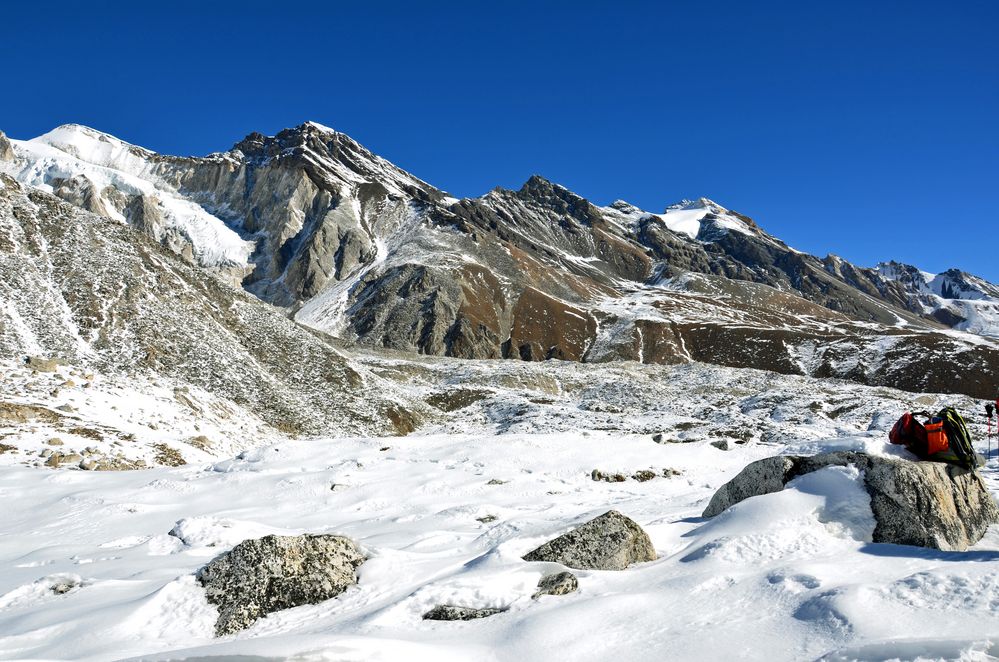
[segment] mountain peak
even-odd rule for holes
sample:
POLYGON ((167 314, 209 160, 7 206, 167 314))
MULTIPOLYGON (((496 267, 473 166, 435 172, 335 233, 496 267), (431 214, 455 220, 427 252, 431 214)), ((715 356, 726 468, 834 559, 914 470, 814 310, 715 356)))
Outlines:
POLYGON ((351 152, 363 154, 368 160, 376 160, 377 157, 347 135, 316 122, 308 121, 296 126, 283 129, 271 136, 255 131, 250 133, 232 147, 231 151, 240 151, 244 156, 257 157, 271 157, 296 151, 308 150, 319 153, 339 152, 342 147, 351 152))
POLYGON ((666 207, 666 212, 673 211, 681 211, 708 210, 717 213, 728 211, 727 209, 712 200, 705 197, 701 197, 694 200, 684 199, 676 203, 666 207))
POLYGON ((150 150, 133 145, 112 135, 84 125, 73 123, 58 126, 50 131, 32 139, 28 142, 48 145, 64 151, 84 160, 94 162, 90 157, 96 152, 106 153, 115 150, 136 150, 149 154, 155 154, 150 150))
POLYGON ((303 130, 309 129, 324 133, 338 134, 339 132, 332 128, 314 121, 306 121, 296 129, 303 130))
POLYGON ((569 190, 564 187, 553 182, 542 176, 534 173, 522 186, 520 191, 523 192, 535 190, 546 190, 551 191, 560 189, 563 190, 569 190))
POLYGON ((640 208, 622 199, 616 199, 607 206, 610 208, 625 214, 632 214, 645 213, 640 208))

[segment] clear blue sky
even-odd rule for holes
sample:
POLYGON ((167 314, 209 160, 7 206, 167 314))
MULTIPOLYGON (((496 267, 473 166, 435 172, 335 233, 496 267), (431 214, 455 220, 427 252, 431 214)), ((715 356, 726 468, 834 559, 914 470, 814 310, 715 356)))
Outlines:
POLYGON ((458 196, 477 196, 497 185, 516 188, 533 173, 545 175, 601 205, 619 197, 654 212, 681 198, 705 196, 756 218, 764 228, 798 248, 821 256, 830 251, 867 266, 892 257, 935 271, 955 265, 999 282, 999 1, 902 2, 618 2, 311 3, 307 2, 5 3, 0 29, 3 68, 0 128, 15 138, 30 138, 64 122, 84 123, 163 153, 198 155, 226 149, 250 131, 274 132, 310 119, 338 128, 412 173, 458 196))

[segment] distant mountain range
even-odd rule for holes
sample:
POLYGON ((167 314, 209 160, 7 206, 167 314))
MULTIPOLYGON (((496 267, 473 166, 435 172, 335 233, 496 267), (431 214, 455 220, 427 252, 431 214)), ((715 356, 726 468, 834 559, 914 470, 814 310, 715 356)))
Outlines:
POLYGON ((358 345, 470 359, 678 362, 695 361, 895 386, 914 391, 956 392, 994 398, 999 374, 999 286, 955 269, 936 275, 893 262, 866 269, 831 255, 822 259, 796 251, 741 214, 702 197, 650 213, 620 200, 601 207, 537 175, 516 191, 497 188, 478 198, 457 199, 376 156, 344 134, 311 122, 269 136, 253 133, 227 151, 198 158, 159 155, 86 127, 68 124, 27 142, 0 137, 0 173, 6 173, 0 217, 13 234, 31 217, 38 247, 58 240, 62 250, 88 253, 87 258, 44 262, 23 239, 11 240, 4 272, 31 279, 48 312, 10 291, 0 313, 0 340, 5 350, 26 352, 34 342, 46 351, 87 353, 91 344, 110 328, 129 328, 130 339, 157 347, 150 364, 182 360, 159 347, 170 340, 136 327, 186 326, 215 315, 241 329, 234 339, 220 332, 217 343, 245 345, 279 329, 273 345, 323 343, 327 335, 358 345), (195 271, 216 274, 223 284, 178 287, 186 306, 160 304, 108 313, 121 301, 116 286, 149 299, 171 297, 170 281, 203 282, 195 271), (115 251, 94 235, 102 232, 133 244, 144 266, 123 270, 110 266, 115 251), (36 325, 65 326, 65 338, 49 347, 44 334, 23 331, 32 315, 36 325), (267 323, 225 318, 233 304, 267 323), (110 282, 99 293, 85 294, 104 268, 110 282), (156 258, 149 239, 180 258, 156 258), (70 212, 64 202, 110 221, 70 212), (224 283, 244 289, 258 300, 228 291, 224 283), (78 224, 88 231, 66 234, 65 224, 78 224), (147 316, 141 326, 129 317, 147 316))

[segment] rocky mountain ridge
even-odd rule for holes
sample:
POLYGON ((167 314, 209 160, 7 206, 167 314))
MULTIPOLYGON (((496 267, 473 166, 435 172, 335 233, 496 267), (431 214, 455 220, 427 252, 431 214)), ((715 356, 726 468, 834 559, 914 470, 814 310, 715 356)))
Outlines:
POLYGON ((228 151, 199 158, 160 156, 90 129, 69 124, 31 141, 10 141, 2 168, 20 181, 94 212, 130 224, 195 263, 215 271, 309 327, 356 344, 463 358, 501 358, 678 363, 692 360, 818 376, 832 376, 917 390, 953 391, 988 396, 999 374, 999 344, 987 338, 947 332, 947 326, 995 334, 990 313, 998 302, 992 285, 965 275, 929 292, 883 268, 863 269, 831 255, 823 260, 791 249, 747 217, 706 199, 669 206, 662 214, 648 213, 620 200, 603 208, 537 175, 518 190, 495 189, 481 197, 458 200, 381 159, 345 135, 317 124, 307 123, 269 137, 253 133, 228 151), (946 299, 945 294, 981 292, 981 298, 946 299))

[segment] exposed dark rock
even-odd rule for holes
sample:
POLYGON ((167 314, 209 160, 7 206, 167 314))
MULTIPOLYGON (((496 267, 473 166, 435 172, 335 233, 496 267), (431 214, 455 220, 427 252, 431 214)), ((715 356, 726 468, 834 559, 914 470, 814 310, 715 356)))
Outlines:
POLYGON ((612 482, 624 482, 627 478, 624 474, 616 473, 612 474, 606 473, 595 468, 591 473, 591 479, 595 481, 612 482))
POLYGON ((433 394, 427 398, 427 403, 436 408, 446 412, 451 412, 463 409, 475 403, 491 396, 492 392, 484 390, 468 389, 450 389, 452 390, 441 391, 433 394))
POLYGON ((989 526, 999 522, 999 508, 977 473, 942 463, 908 461, 904 459, 874 456, 859 452, 845 451, 809 456, 776 456, 751 463, 715 493, 702 515, 711 518, 744 499, 779 491, 793 478, 830 466, 854 465, 864 471, 864 482, 871 499, 871 508, 877 523, 873 535, 873 542, 912 545, 944 550, 963 550, 980 540, 989 526))
POLYGON ((616 511, 612 510, 544 544, 524 556, 524 561, 543 561, 560 563, 570 568, 602 570, 625 570, 630 564, 656 560, 656 553, 648 536, 636 522, 616 511))
POLYGON ((503 612, 505 610, 489 608, 481 609, 461 606, 447 605, 439 605, 422 615, 424 620, 455 621, 465 621, 483 618, 503 612))
POLYGON ((557 596, 567 594, 578 590, 578 579, 572 572, 565 571, 558 573, 544 576, 538 583, 537 592, 531 597, 536 598, 545 595, 557 596))
POLYGON ((221 636, 237 632, 250 626, 258 619, 272 612, 307 604, 314 604, 333 598, 356 583, 355 569, 366 560, 355 544, 347 538, 329 535, 273 536, 244 541, 203 567, 197 574, 198 581, 203 585, 209 602, 219 607, 219 617, 216 623, 216 635, 221 636))
POLYGON ((328 337, 300 327, 276 309, 222 283, 204 270, 184 261, 130 227, 84 211, 49 194, 26 188, 0 173, 0 300, 9 302, 30 333, 11 334, 8 317, 0 313, 0 355, 13 356, 36 353, 75 365, 87 364, 110 373, 150 371, 168 379, 189 383, 257 413, 269 424, 290 434, 399 433, 420 423, 416 411, 393 404, 394 397, 381 394, 376 379, 356 373, 328 337), (33 337, 38 346, 25 346, 23 337, 33 337), (395 406, 396 422, 384 411, 395 406))

